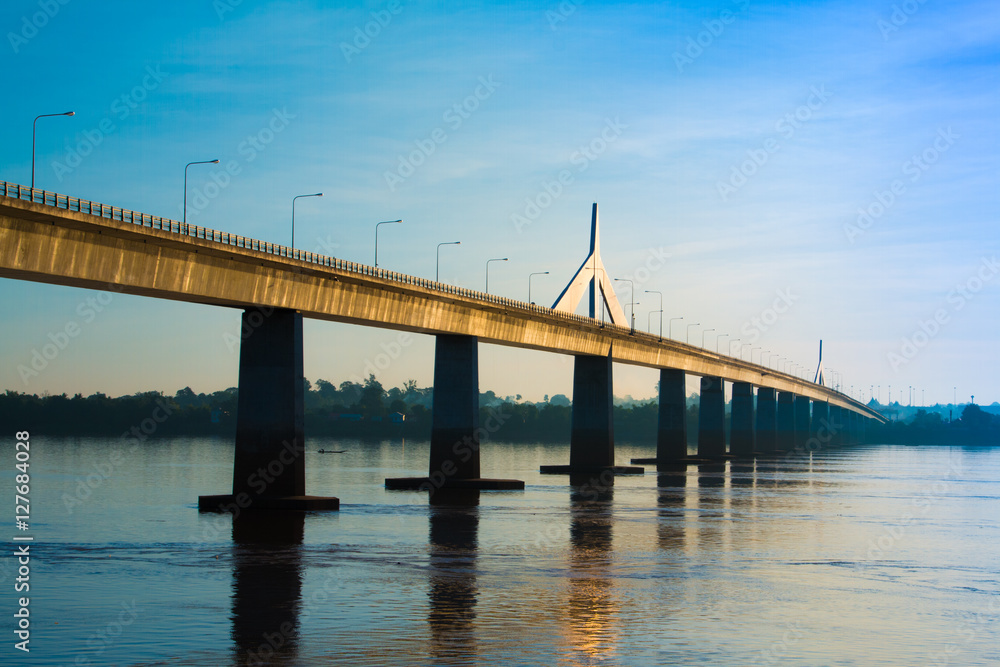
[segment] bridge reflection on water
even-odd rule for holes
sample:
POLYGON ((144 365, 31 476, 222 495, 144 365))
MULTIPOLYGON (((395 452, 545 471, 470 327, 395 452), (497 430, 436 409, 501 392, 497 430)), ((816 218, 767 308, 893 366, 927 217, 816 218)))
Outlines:
MULTIPOLYGON (((494 544, 487 544, 488 562, 481 562, 480 528, 498 507, 483 508, 481 490, 443 489, 429 497, 425 564, 426 634, 422 640, 411 633, 397 645, 339 646, 350 627, 339 628, 328 649, 330 658, 346 653, 361 662, 384 659, 391 664, 404 653, 414 658, 413 664, 457 665, 500 662, 516 656, 521 639, 527 647, 538 633, 559 647, 561 664, 586 665, 618 660, 630 650, 622 644, 635 580, 658 579, 664 622, 670 624, 671 599, 692 595, 691 568, 701 562, 726 560, 727 554, 754 546, 753 532, 735 525, 744 518, 765 510, 757 493, 811 484, 810 461, 790 466, 782 461, 763 463, 718 462, 687 466, 661 466, 649 494, 655 500, 654 532, 638 528, 629 515, 635 508, 615 506, 615 476, 572 476, 564 545, 549 537, 527 545, 526 552, 547 557, 562 553, 562 560, 543 567, 544 586, 534 587, 539 573, 521 576, 496 563, 524 553, 497 551, 494 544), (414 651, 427 657, 426 664, 415 657, 414 651), (508 635, 498 634, 507 624, 511 629, 508 635)), ((233 517, 232 610, 233 665, 293 665, 302 663, 298 652, 301 621, 314 613, 336 620, 338 610, 313 594, 309 609, 303 603, 303 532, 306 514, 260 510, 233 517)), ((313 553, 311 566, 321 565, 322 557, 313 553)), ((389 632, 394 617, 384 618, 389 632)), ((638 489, 630 485, 631 503, 638 489)))

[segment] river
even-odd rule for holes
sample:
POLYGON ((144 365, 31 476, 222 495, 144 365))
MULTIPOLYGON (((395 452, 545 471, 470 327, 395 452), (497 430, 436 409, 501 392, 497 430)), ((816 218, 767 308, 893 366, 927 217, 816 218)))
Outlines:
MULTIPOLYGON (((229 492, 232 481, 233 443, 217 439, 161 438, 133 448, 115 439, 57 439, 34 436, 30 452, 30 531, 17 533, 10 516, 0 571, 5 628, 0 664, 23 665, 774 665, 997 665, 1000 657, 1000 448, 871 446, 756 462, 698 465, 572 487, 565 476, 539 476, 538 465, 568 462, 568 445, 486 443, 482 454, 483 476, 524 479, 525 491, 472 493, 428 501, 427 493, 385 491, 384 478, 427 473, 428 442, 313 439, 307 444, 307 491, 341 498, 340 512, 292 514, 199 515, 197 495, 229 492), (14 593, 18 569, 13 534, 30 537, 30 593, 14 593), (18 597, 30 596, 30 654, 14 649, 18 597)), ((13 500, 15 452, 12 437, 0 446, 2 497, 13 500)), ((617 446, 617 460, 653 455, 651 447, 617 446)))

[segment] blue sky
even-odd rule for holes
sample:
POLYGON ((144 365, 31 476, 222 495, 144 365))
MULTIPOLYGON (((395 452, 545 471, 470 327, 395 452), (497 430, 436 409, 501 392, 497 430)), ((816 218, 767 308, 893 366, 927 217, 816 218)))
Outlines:
MULTIPOLYGON (((222 164, 190 167, 189 222, 288 244, 293 195, 325 192, 296 204, 296 246, 371 263, 375 222, 403 218, 404 224, 380 228, 379 266, 433 278, 436 243, 461 239, 462 245, 442 249, 442 280, 482 290, 487 258, 510 257, 491 266, 490 291, 525 300, 531 271, 535 301, 551 304, 586 255, 591 202, 600 204, 603 260, 611 273, 636 280, 636 325, 645 328, 660 289, 676 337, 702 343, 714 348, 718 333, 770 352, 812 369, 823 338, 826 364, 857 392, 879 384, 883 401, 912 385, 929 401, 999 400, 997 221, 1000 216, 1000 12, 992 2, 628 3, 369 3, 348 9, 314 2, 203 1, 156 4, 6 1, 0 14, 6 97, 0 131, 0 180, 30 182, 31 122, 37 114, 75 110, 75 117, 39 120, 36 181, 40 188, 180 219, 185 163, 218 158, 222 164)), ((95 292, 0 280, 0 384, 5 390, 118 394, 151 389, 211 391, 236 384, 238 356, 226 340, 240 325, 237 311, 118 295, 95 311, 95 292), (39 375, 24 381, 17 368, 73 320, 82 331, 39 375)), ((399 342, 399 333, 310 321, 306 326, 306 376, 337 381, 362 376, 368 363, 399 342)), ((480 388, 534 399, 571 390, 572 363, 560 356, 482 346, 480 388)), ((433 340, 415 335, 378 374, 385 386, 432 382, 433 340)), ((655 371, 616 366, 616 394, 653 395, 655 371)))

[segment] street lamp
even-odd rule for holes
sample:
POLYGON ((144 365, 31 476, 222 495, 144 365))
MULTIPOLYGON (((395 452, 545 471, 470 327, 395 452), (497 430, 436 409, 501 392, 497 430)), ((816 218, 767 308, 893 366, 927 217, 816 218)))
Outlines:
POLYGON ((485 293, 489 294, 488 286, 489 268, 489 263, 497 261, 504 261, 504 262, 508 261, 508 258, 496 258, 492 259, 488 259, 486 263, 486 286, 485 293))
POLYGON ((378 226, 385 224, 397 224, 402 223, 402 219, 398 220, 378 222, 375 227, 375 239, 374 262, 374 267, 377 268, 378 267, 377 256, 378 234, 378 226))
POLYGON ((295 203, 298 198, 309 197, 322 197, 324 193, 316 193, 310 194, 300 195, 293 197, 292 210, 291 247, 294 251, 294 231, 295 209, 295 203))
POLYGON ((445 242, 437 244, 436 261, 436 267, 435 282, 439 282, 439 269, 440 251, 440 247, 444 245, 457 245, 461 244, 460 240, 455 242, 445 242))
POLYGON ((184 175, 183 214, 184 232, 181 233, 186 233, 187 228, 186 219, 187 208, 186 203, 187 179, 188 169, 191 165, 200 164, 218 164, 219 160, 217 159, 212 160, 191 162, 185 166, 184 175))
POLYGON ((662 325, 663 303, 663 299, 662 292, 658 291, 646 290, 645 293, 654 293, 659 295, 659 311, 652 311, 655 312, 660 312, 660 319, 658 339, 662 341, 662 325))
POLYGON ((700 326, 700 323, 692 323, 687 325, 686 339, 686 343, 689 344, 690 328, 694 326, 700 326))
POLYGON ((528 302, 533 303, 531 300, 531 277, 535 275, 547 275, 551 272, 547 271, 542 272, 534 272, 529 274, 528 281, 528 302))
POLYGON ((630 282, 630 307, 631 315, 630 319, 631 323, 631 332, 634 333, 635 327, 635 317, 634 308, 635 304, 634 299, 634 282, 629 279, 623 279, 615 278, 614 281, 630 282))
POLYGON ((702 348, 706 347, 705 346, 705 334, 712 331, 716 331, 715 330, 714 328, 711 328, 703 330, 702 348))
POLYGON ((672 339, 672 322, 674 321, 681 320, 685 319, 682 317, 676 317, 674 318, 670 318, 668 322, 668 337, 672 339))
POLYGON ((721 353, 720 352, 720 347, 721 339, 724 338, 729 338, 731 334, 721 334, 717 335, 717 354, 721 353))
MULTIPOLYGON (((661 317, 660 320, 662 325, 662 309, 658 310, 654 310, 649 312, 647 318, 647 330, 651 335, 651 315, 655 313, 660 313, 661 317)), ((662 340, 661 336, 658 340, 662 340)))
MULTIPOLYGON (((762 349, 761 345, 756 347, 752 347, 751 350, 750 362, 753 363, 753 352, 756 350, 760 350, 762 349)), ((760 355, 763 356, 763 353, 760 355)))
MULTIPOLYGON (((738 343, 742 340, 738 338, 729 341, 728 346, 728 356, 732 357, 732 346, 734 343, 738 343)), ((737 348, 740 349, 742 348, 737 348)))
POLYGON ((36 134, 35 129, 37 121, 40 118, 46 117, 67 116, 74 116, 76 112, 72 111, 54 114, 43 114, 35 117, 33 122, 32 143, 32 156, 31 179, 31 188, 34 189, 35 179, 35 136, 36 134))

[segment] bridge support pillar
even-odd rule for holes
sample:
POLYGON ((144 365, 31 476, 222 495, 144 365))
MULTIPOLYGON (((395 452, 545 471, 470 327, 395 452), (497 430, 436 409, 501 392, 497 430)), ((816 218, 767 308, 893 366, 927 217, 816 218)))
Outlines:
POLYGON ((726 443, 724 423, 725 416, 724 386, 721 377, 701 377, 699 412, 698 456, 702 458, 723 458, 726 454, 726 443))
POLYGON ((736 382, 733 386, 731 408, 730 454, 741 457, 752 457, 756 449, 754 422, 753 387, 750 383, 736 382))
POLYGON ((805 452, 806 443, 810 436, 811 420, 810 407, 811 401, 808 397, 802 396, 796 396, 794 404, 795 418, 795 430, 794 443, 795 451, 800 452, 805 452))
POLYGON ((835 405, 830 405, 828 409, 829 413, 829 425, 831 435, 830 444, 831 448, 838 448, 844 446, 845 442, 845 433, 846 427, 842 408, 835 405))
POLYGON ((425 490, 432 494, 439 489, 470 489, 515 490, 524 488, 524 481, 508 479, 482 479, 480 471, 480 445, 478 363, 478 339, 474 336, 439 334, 436 338, 429 473, 427 477, 385 479, 385 488, 393 490, 425 490))
POLYGON ((292 310, 250 308, 243 312, 241 329, 244 333, 240 347, 239 388, 232 495, 199 496, 199 511, 231 511, 237 514, 244 509, 339 510, 339 500, 334 497, 305 496, 304 423, 304 393, 302 315, 292 310))
POLYGON ((632 458, 632 464, 655 464, 676 462, 688 458, 687 422, 686 407, 686 376, 684 371, 676 369, 660 369, 656 458, 632 458))
POLYGON ((794 406, 795 397, 793 393, 789 392, 778 392, 776 431, 776 451, 783 452, 788 452, 793 450, 795 442, 794 406))
POLYGON ((760 387, 757 392, 756 420, 757 442, 757 448, 763 454, 773 454, 776 450, 776 391, 772 388, 760 387))
POLYGON ((831 442, 831 433, 828 402, 822 401, 814 401, 812 408, 812 417, 811 422, 810 437, 815 440, 814 451, 821 449, 826 449, 830 448, 831 442))
POLYGON ((612 474, 643 474, 644 468, 631 466, 616 466, 614 460, 612 359, 610 353, 606 356, 579 355, 574 357, 574 372, 570 461, 569 465, 547 465, 539 467, 542 474, 599 474, 608 471, 612 474))

